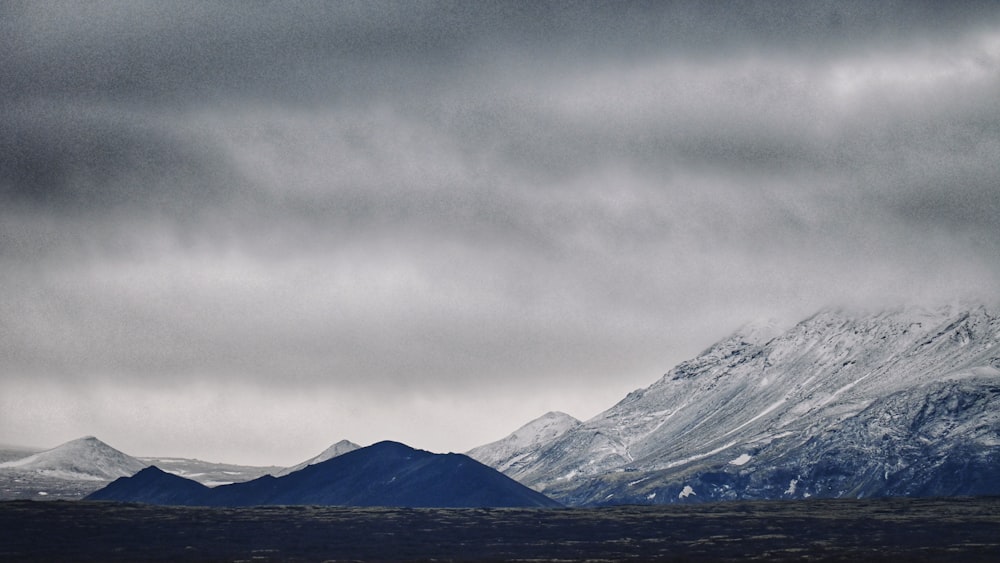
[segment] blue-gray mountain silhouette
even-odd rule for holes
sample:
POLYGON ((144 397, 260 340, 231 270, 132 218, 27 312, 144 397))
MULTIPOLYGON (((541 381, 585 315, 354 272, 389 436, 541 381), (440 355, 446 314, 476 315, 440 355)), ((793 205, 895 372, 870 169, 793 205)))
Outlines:
POLYGON ((384 441, 305 468, 281 477, 265 476, 251 481, 210 488, 152 467, 143 470, 131 477, 121 478, 88 496, 87 500, 105 500, 159 504, 207 506, 308 505, 424 507, 556 507, 559 503, 462 454, 436 454, 389 441, 384 441))
POLYGON ((130 502, 165 505, 186 505, 197 504, 197 499, 204 498, 212 490, 200 483, 164 471, 155 466, 149 466, 130 477, 121 477, 104 488, 94 492, 86 498, 97 500, 126 500, 130 502))

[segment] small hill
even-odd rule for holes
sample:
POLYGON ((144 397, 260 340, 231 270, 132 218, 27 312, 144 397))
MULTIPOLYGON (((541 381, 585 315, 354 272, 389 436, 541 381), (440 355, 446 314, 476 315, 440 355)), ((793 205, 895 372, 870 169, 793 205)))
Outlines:
POLYGON ((201 490, 199 485, 179 477, 150 472, 119 480, 89 496, 87 500, 109 500, 163 504, 216 506, 300 505, 427 507, 554 507, 560 504, 463 454, 436 454, 393 442, 385 441, 338 456, 280 477, 265 476, 251 481, 201 490))

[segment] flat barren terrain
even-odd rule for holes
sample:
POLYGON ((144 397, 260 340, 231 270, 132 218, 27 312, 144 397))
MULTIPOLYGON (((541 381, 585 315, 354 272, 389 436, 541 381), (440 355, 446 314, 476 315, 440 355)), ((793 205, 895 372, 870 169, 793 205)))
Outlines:
POLYGON ((347 508, 298 506, 239 509, 190 508, 73 501, 0 501, 0 561, 313 561, 340 560, 707 560, 832 560, 1000 561, 1000 498, 898 499, 745 502, 653 507, 627 506, 590 509, 437 509, 347 508))

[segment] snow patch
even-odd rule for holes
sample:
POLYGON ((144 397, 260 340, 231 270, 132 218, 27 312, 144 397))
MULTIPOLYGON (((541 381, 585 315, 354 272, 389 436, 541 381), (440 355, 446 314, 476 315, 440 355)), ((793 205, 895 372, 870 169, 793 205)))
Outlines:
POLYGON ((729 465, 742 466, 749 462, 753 458, 749 454, 744 453, 729 462, 729 465))
POLYGON ((646 496, 647 501, 648 500, 652 500, 655 499, 657 493, 655 491, 646 496))
POLYGON ((559 480, 569 480, 573 478, 578 474, 578 470, 571 470, 571 471, 564 475, 556 479, 559 480))
POLYGON ((795 494, 797 483, 798 483, 798 479, 792 479, 789 484, 788 488, 784 491, 784 494, 791 495, 795 494))
POLYGON ((738 442, 733 441, 716 448, 708 452, 697 454, 680 460, 669 462, 661 468, 668 469, 705 458, 723 451, 733 446, 738 442))
POLYGON ((742 429, 769 414, 786 402, 787 398, 782 398, 767 407, 758 414, 745 422, 723 434, 719 437, 724 437, 734 433, 742 429))
POLYGON ((679 493, 678 498, 683 499, 689 496, 694 495, 696 496, 696 494, 690 485, 685 485, 681 492, 679 493))

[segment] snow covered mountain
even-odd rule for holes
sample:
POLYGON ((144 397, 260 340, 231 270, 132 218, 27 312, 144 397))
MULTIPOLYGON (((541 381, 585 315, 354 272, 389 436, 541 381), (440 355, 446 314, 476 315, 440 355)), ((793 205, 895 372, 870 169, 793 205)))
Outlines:
MULTIPOLYGON (((527 463, 508 463, 503 470, 520 481, 566 504, 649 503, 749 498, 796 498, 814 496, 1000 494, 1000 313, 997 309, 944 307, 936 309, 907 308, 872 315, 827 309, 784 332, 772 327, 753 326, 737 332, 689 361, 681 363, 648 388, 632 392, 612 408, 564 433, 533 453, 527 463)), ((498 468, 509 459, 498 456, 498 468)))
POLYGON ((316 456, 291 467, 285 468, 273 474, 276 477, 278 477, 301 470, 308 466, 316 464, 355 450, 360 449, 361 446, 347 440, 340 440, 316 456))
POLYGON ((51 449, 16 460, 0 463, 0 470, 37 475, 65 480, 108 481, 125 476, 130 476, 146 467, 145 463, 114 448, 94 437, 88 436, 71 441, 51 449))
POLYGON ((552 441, 581 424, 576 418, 561 412, 549 412, 523 426, 503 439, 477 447, 467 452, 467 455, 516 479, 523 468, 530 467, 537 462, 538 453, 552 441))

